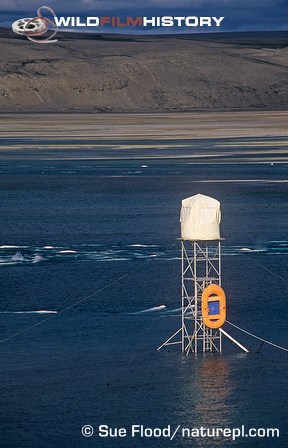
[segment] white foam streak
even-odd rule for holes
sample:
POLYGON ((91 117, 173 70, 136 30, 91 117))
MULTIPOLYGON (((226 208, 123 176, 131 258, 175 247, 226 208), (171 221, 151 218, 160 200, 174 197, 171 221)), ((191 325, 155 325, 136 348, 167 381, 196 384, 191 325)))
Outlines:
POLYGON ((28 246, 23 246, 7 245, 2 245, 1 247, 0 245, 0 249, 22 249, 27 247, 28 246))
POLYGON ((182 307, 174 309, 170 310, 167 310, 166 313, 169 314, 178 312, 182 310, 182 307))
POLYGON ((158 247, 157 245, 153 245, 137 244, 132 244, 128 246, 131 247, 148 247, 146 248, 153 247, 158 247))
POLYGON ((161 311, 165 309, 166 309, 166 305, 162 305, 154 307, 139 311, 140 312, 133 313, 129 313, 132 314, 139 314, 155 312, 161 311))
POLYGON ((60 251, 59 252, 59 253, 64 254, 74 254, 78 252, 74 250, 62 250, 60 251))
POLYGON ((32 310, 30 311, 0 311, 1 314, 55 314, 59 312, 55 310, 32 310))

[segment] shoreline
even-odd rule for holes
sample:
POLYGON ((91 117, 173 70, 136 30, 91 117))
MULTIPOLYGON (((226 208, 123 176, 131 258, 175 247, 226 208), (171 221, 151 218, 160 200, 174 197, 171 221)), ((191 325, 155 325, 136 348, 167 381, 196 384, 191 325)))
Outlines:
POLYGON ((222 112, 211 111, 183 112, 171 113, 167 112, 147 113, 113 113, 109 114, 75 113, 36 114, 2 113, 0 117, 0 137, 6 138, 49 137, 55 137, 60 140, 73 139, 79 137, 86 139, 96 138, 100 140, 107 140, 113 138, 130 140, 136 138, 141 140, 154 139, 194 139, 254 137, 288 137, 288 110, 278 111, 240 111, 234 112, 228 111, 222 112))

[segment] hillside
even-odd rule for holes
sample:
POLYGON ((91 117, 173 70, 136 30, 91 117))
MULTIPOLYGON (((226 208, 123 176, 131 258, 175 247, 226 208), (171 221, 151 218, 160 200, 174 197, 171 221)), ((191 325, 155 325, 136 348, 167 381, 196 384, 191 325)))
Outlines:
POLYGON ((59 43, 47 45, 34 44, 22 37, 18 37, 9 30, 0 31, 0 112, 34 112, 46 110, 52 112, 108 112, 151 112, 235 109, 288 109, 288 33, 248 33, 234 34, 159 36, 137 36, 89 35, 69 33, 59 33, 59 43))

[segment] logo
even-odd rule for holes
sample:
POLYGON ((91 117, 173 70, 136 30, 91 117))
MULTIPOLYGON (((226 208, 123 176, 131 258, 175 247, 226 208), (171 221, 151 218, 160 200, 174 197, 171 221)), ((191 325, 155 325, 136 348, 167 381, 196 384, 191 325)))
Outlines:
POLYGON ((113 28, 134 27, 139 27, 144 29, 169 27, 180 28, 203 28, 220 27, 224 17, 201 17, 195 16, 177 17, 167 16, 147 17, 137 16, 139 17, 126 16, 128 17, 112 16, 88 17, 84 18, 78 17, 63 17, 55 17, 55 21, 58 27, 72 28, 77 27, 85 28, 98 27, 103 28, 108 26, 113 28))
POLYGON ((184 17, 172 16, 142 17, 143 16, 134 17, 130 16, 124 17, 114 16, 86 17, 86 19, 79 17, 57 17, 55 13, 50 7, 43 6, 38 9, 36 18, 25 18, 15 21, 12 25, 12 29, 16 34, 24 35, 31 41, 37 43, 53 43, 59 40, 53 39, 60 27, 71 29, 76 28, 89 28, 93 27, 103 30, 107 27, 123 29, 125 27, 140 28, 145 31, 155 28, 163 28, 167 27, 174 28, 187 28, 202 29, 209 28, 220 27, 225 17, 208 17, 188 16, 184 17), (47 33, 47 31, 53 32, 48 38, 37 38, 47 33), (45 10, 50 14, 51 18, 44 17, 41 11, 45 10))
POLYGON ((12 30, 17 34, 24 35, 31 41, 37 43, 53 43, 59 41, 53 38, 56 34, 58 30, 58 27, 54 21, 49 18, 43 16, 40 10, 46 10, 52 15, 55 20, 56 14, 51 8, 46 6, 43 6, 38 9, 36 17, 32 18, 25 18, 15 21, 12 25, 12 30), (37 37, 41 36, 47 33, 49 30, 53 33, 48 37, 43 39, 37 37))

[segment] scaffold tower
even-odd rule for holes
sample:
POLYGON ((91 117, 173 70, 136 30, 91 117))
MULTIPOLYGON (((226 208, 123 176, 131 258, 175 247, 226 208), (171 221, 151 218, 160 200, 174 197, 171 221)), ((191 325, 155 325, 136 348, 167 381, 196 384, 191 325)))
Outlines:
POLYGON ((222 325, 225 321, 226 315, 226 303, 225 294, 221 287, 221 249, 220 226, 221 217, 220 204, 217 200, 204 195, 198 194, 182 201, 182 205, 180 218, 181 224, 182 272, 182 286, 181 327, 157 349, 159 350, 165 346, 174 345, 180 345, 183 353, 187 355, 191 353, 222 352, 222 338, 223 334, 247 352, 243 346, 222 329, 222 325), (212 290, 220 291, 224 294, 225 305, 221 305, 225 316, 218 326, 216 321, 220 316, 220 299, 212 290), (203 295, 208 289, 212 291, 207 302, 207 320, 203 319, 203 295))
POLYGON ((221 341, 222 333, 217 329, 207 328, 203 322, 201 307, 201 302, 202 294, 205 288, 212 283, 221 286, 221 241, 189 241, 181 240, 182 252, 182 316, 181 339, 182 352, 188 354, 190 352, 197 353, 198 351, 209 352, 215 351, 222 352, 222 346, 221 341))

